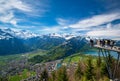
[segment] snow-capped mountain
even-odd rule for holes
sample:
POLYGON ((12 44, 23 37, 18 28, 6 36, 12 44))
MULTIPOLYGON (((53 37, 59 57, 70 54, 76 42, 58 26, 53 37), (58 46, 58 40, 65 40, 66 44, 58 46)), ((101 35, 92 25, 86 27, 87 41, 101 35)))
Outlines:
POLYGON ((76 37, 76 35, 72 34, 62 34, 54 33, 45 35, 41 35, 33 33, 29 31, 23 30, 14 29, 8 28, 6 28, 2 29, 4 28, 0 29, 0 39, 7 39, 12 38, 16 37, 14 38, 27 39, 37 37, 41 37, 42 38, 44 36, 48 36, 52 38, 60 38, 58 37, 63 38, 67 40, 68 40, 74 37, 76 37))
POLYGON ((0 29, 0 39, 7 39, 12 38, 14 37, 10 34, 6 32, 4 32, 4 31, 0 29))
POLYGON ((73 34, 59 34, 55 33, 46 35, 41 35, 32 33, 28 31, 23 30, 19 30, 7 28, 3 28, 5 29, 0 29, 0 54, 14 54, 27 52, 39 49, 48 50, 53 49, 57 46, 61 45, 64 46, 64 45, 71 46, 71 45, 75 47, 75 46, 79 47, 81 44, 81 48, 83 44, 84 46, 84 42, 86 45, 86 40, 87 38, 79 36, 77 36, 73 34))
POLYGON ((5 29, 0 29, 0 54, 4 55, 5 54, 15 54, 27 52, 32 51, 37 49, 41 49, 48 50, 58 45, 63 43, 65 40, 66 39, 57 36, 55 37, 47 35, 44 35, 40 36, 42 35, 32 33, 28 31, 23 30, 19 30, 7 28, 3 28, 5 29))
POLYGON ((28 31, 24 30, 19 30, 7 28, 3 28, 5 29, 0 29, 0 39, 4 39, 15 38, 13 37, 17 38, 26 39, 31 38, 39 36, 38 35, 28 31))
POLYGON ((64 33, 64 34, 52 33, 53 34, 48 34, 48 36, 53 37, 60 37, 65 39, 68 40, 74 37, 76 37, 76 35, 72 34, 68 34, 64 33))
MULTIPOLYGON (((89 41, 91 38, 89 37, 79 36, 72 34, 59 34, 55 33, 46 35, 40 35, 32 33, 28 31, 23 30, 19 30, 7 28, 5 29, 0 29, 0 54, 4 55, 7 54, 15 54, 28 52, 39 49, 46 50, 48 50, 55 49, 55 51, 53 50, 52 54, 53 53, 59 54, 56 52, 60 52, 56 50, 58 50, 58 49, 63 51, 63 54, 67 55, 68 54, 76 53, 77 51, 82 50, 84 51, 89 49, 89 41), (64 53, 64 50, 69 50, 65 52, 67 53, 64 53)), ((120 45, 119 41, 118 40, 117 45, 120 45)))

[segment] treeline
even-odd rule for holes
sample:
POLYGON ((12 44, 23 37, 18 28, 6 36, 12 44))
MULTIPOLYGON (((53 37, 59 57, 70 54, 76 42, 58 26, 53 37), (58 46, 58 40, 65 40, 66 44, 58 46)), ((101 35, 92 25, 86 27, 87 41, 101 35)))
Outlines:
MULTIPOLYGON (((98 58, 96 61, 90 57, 85 61, 80 61, 77 66, 77 67, 72 66, 72 65, 68 67, 69 66, 63 66, 57 70, 52 72, 53 73, 48 73, 47 70, 44 70, 41 75, 40 81, 109 81, 109 79, 110 81, 108 72, 105 61, 101 60, 103 59, 98 58)), ((114 57, 108 56, 109 63, 112 73, 114 73, 115 66, 116 62, 116 59, 112 58, 114 57)), ((116 81, 119 81, 120 79, 120 71, 120 67, 118 67, 117 71, 114 76, 114 78, 119 79, 119 80, 116 81)), ((118 66, 120 66, 119 64, 118 66)))
POLYGON ((100 64, 93 62, 93 61, 90 57, 86 62, 80 61, 77 66, 77 67, 70 66, 70 67, 63 66, 56 71, 51 72, 53 73, 48 73, 46 69, 41 73, 40 81, 109 81, 109 77, 108 74, 107 69, 104 62, 98 63, 100 64))

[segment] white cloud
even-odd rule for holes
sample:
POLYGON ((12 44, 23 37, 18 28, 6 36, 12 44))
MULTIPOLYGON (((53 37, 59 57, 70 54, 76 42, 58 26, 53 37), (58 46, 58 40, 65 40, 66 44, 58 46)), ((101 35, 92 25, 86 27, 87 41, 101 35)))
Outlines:
POLYGON ((51 33, 63 33, 67 32, 72 33, 78 32, 83 34, 81 35, 96 37, 100 37, 113 38, 117 39, 120 38, 120 24, 116 24, 116 25, 110 23, 113 21, 117 19, 120 19, 120 15, 118 13, 114 13, 112 14, 107 14, 94 16, 90 18, 82 20, 75 24, 66 24, 67 21, 71 21, 70 20, 66 20, 59 18, 58 17, 57 21, 59 25, 57 26, 50 27, 44 28, 43 26, 43 29, 39 30, 40 32, 51 33))
POLYGON ((31 11, 31 7, 27 4, 24 3, 20 0, 6 0, 8 1, 4 0, 0 0, 0 13, 5 13, 11 11, 13 10, 11 9, 16 9, 21 10, 26 12, 27 11, 31 11))
POLYGON ((41 25, 41 29, 36 30, 40 33, 46 34, 51 33, 64 33, 68 32, 71 33, 69 31, 71 30, 67 28, 69 27, 58 25, 56 26, 50 26, 52 27, 48 26, 50 27, 43 26, 43 28, 41 25))
POLYGON ((107 26, 108 29, 112 28, 112 24, 110 23, 108 23, 107 26))
POLYGON ((87 33, 88 36, 96 36, 107 37, 111 36, 109 37, 116 36, 120 36, 120 30, 112 29, 108 29, 110 30, 94 30, 87 33))
POLYGON ((62 19, 63 18, 58 18, 56 19, 58 24, 62 26, 64 26, 64 25, 68 24, 68 20, 62 19))
POLYGON ((38 1, 42 3, 39 4, 39 7, 38 9, 38 4, 35 4, 39 2, 33 1, 35 2, 31 2, 31 0, 27 1, 23 0, 0 0, 0 22, 4 23, 5 24, 10 24, 16 27, 18 22, 22 22, 18 20, 21 20, 22 20, 22 18, 23 18, 24 22, 26 19, 26 15, 28 16, 31 15, 29 16, 34 16, 38 15, 36 16, 40 15, 39 16, 43 15, 43 13, 47 10, 45 9, 41 6, 40 5, 41 5, 45 4, 41 2, 43 1, 38 1), (17 12, 25 16, 24 19, 23 17, 21 18, 19 16, 19 19, 16 17, 19 15, 16 15, 16 11, 17 12), (39 10, 39 15, 38 13, 39 10))
POLYGON ((44 34, 53 33, 57 33, 61 32, 61 28, 56 26, 54 27, 43 27, 42 29, 38 30, 39 32, 44 34))
POLYGON ((112 29, 111 27, 109 28, 103 28, 99 29, 99 28, 95 30, 92 30, 86 33, 87 36, 97 37, 110 38, 120 39, 120 24, 116 24, 118 25, 112 25, 112 29))
POLYGON ((15 26, 17 26, 17 20, 13 19, 15 20, 12 20, 9 22, 15 26))
POLYGON ((117 19, 120 19, 120 14, 118 13, 111 13, 109 14, 98 15, 82 20, 81 20, 75 24, 70 25, 69 27, 74 28, 81 29, 83 29, 86 28, 84 29, 93 27, 98 26, 104 24, 109 23, 117 19))
POLYGON ((0 16, 0 21, 4 23, 9 23, 15 26, 17 25, 17 20, 14 16, 12 12, 11 12, 7 14, 2 14, 4 15, 0 16))
POLYGON ((10 0, 10 4, 11 2, 10 6, 16 9, 27 12, 31 12, 32 10, 32 9, 29 4, 27 4, 19 0, 20 1, 16 0, 10 0))
POLYGON ((75 19, 70 18, 72 19, 68 18, 70 19, 57 18, 56 18, 56 23, 57 21, 58 25, 63 26, 67 26, 67 27, 71 24, 75 22, 75 19))
POLYGON ((18 22, 16 17, 15 16, 14 11, 15 13, 15 9, 23 12, 30 12, 32 10, 30 6, 29 5, 24 3, 20 0, 6 0, 8 1, 4 0, 0 0, 0 22, 7 23, 9 23, 15 26, 17 26, 17 22, 18 22))

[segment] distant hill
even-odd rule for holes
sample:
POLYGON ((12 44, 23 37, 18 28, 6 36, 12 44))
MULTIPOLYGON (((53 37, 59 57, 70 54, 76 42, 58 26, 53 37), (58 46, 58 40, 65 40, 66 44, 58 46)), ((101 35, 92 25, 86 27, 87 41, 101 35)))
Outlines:
POLYGON ((35 49, 39 49, 48 50, 52 49, 52 48, 61 44, 66 41, 64 40, 66 39, 59 37, 53 37, 45 35, 41 36, 43 37, 36 37, 25 40, 24 41, 25 44, 35 50, 35 49))
MULTIPOLYGON (((42 56, 38 55, 33 57, 34 58, 29 59, 30 61, 35 62, 39 62, 50 61, 60 59, 62 59, 73 54, 78 53, 85 54, 90 52, 91 53, 96 53, 97 51, 97 49, 92 47, 90 47, 89 42, 89 38, 78 36, 76 37, 74 37, 70 39, 65 41, 65 42, 57 46, 50 50, 49 51, 46 55, 42 56)), ((120 46, 119 45, 120 41, 116 41, 116 45, 120 46)))
POLYGON ((88 44, 88 40, 87 42, 86 38, 82 37, 78 36, 80 37, 76 37, 69 39, 71 40, 68 40, 62 44, 58 46, 51 50, 50 49, 50 53, 49 51, 48 54, 52 54, 52 55, 57 57, 58 58, 62 58, 70 55, 81 51, 84 46, 88 44))
POLYGON ((23 44, 22 40, 15 38, 9 38, 11 39, 6 39, 8 40, 4 39, 0 40, 0 55, 14 54, 22 53, 27 52, 29 51, 28 47, 24 45, 24 42, 23 44))
POLYGON ((76 36, 78 37, 74 37, 68 40, 67 40, 63 43, 57 46, 50 50, 49 51, 46 55, 42 56, 38 55, 33 57, 28 60, 36 63, 37 62, 48 61, 60 59, 64 59, 63 58, 71 55, 82 51, 88 51, 89 48, 90 50, 89 44, 87 43, 89 43, 87 39, 84 37, 76 36))

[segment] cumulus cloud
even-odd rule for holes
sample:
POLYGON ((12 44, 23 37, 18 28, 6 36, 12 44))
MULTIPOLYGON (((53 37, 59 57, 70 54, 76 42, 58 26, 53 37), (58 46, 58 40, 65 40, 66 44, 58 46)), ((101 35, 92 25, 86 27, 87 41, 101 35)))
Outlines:
POLYGON ((62 26, 67 25, 69 22, 69 20, 67 20, 60 18, 58 18, 56 19, 58 24, 62 26))
POLYGON ((107 26, 108 29, 112 28, 112 24, 110 23, 108 23, 107 26))
MULTIPOLYGON (((110 26, 110 28, 108 27, 94 30, 92 30, 86 33, 87 36, 97 37, 110 38, 120 39, 120 24, 115 24, 117 25, 112 25, 112 29, 110 26)), ((108 23, 107 27, 109 25, 108 23)))
POLYGON ((87 33, 88 36, 97 36, 108 37, 111 36, 109 37, 114 36, 120 36, 120 30, 112 29, 108 29, 110 30, 94 30, 87 33))
MULTIPOLYGON (((34 15, 38 14, 38 12, 37 14, 38 9, 36 9, 36 5, 38 7, 38 4, 35 4, 34 3, 38 3, 36 1, 32 4, 29 4, 32 3, 31 1, 31 0, 28 1, 31 2, 29 3, 27 1, 19 0, 0 0, 0 22, 4 23, 5 24, 10 24, 16 27, 19 21, 20 23, 20 20, 27 20, 24 18, 25 19, 21 19, 20 16, 18 20, 17 16, 19 15, 16 15, 17 12, 23 15, 29 15, 33 14, 31 15, 35 14, 34 15)), ((44 10, 43 7, 39 7, 39 11, 39 16, 43 14, 44 10)), ((41 4, 39 4, 40 5, 43 5, 41 1, 41 4)), ((27 16, 23 16, 25 17, 27 16)))
POLYGON ((95 16, 82 20, 81 20, 75 24, 71 24, 67 22, 71 21, 70 20, 66 20, 61 18, 57 18, 57 21, 59 25, 57 26, 50 27, 44 28, 39 31, 47 33, 49 32, 50 33, 58 33, 56 32, 60 33, 58 32, 66 33, 64 32, 74 33, 76 32, 83 33, 83 35, 100 37, 120 37, 119 34, 120 36, 120 24, 115 25, 110 23, 115 20, 120 19, 120 14, 116 13, 112 13, 110 14, 104 14, 95 16), (68 23, 69 24, 65 24, 67 23, 68 23))
POLYGON ((109 23, 117 19, 120 19, 120 14, 118 13, 109 13, 111 14, 106 14, 98 15, 82 20, 81 20, 78 22, 69 26, 72 28, 75 28, 80 29, 89 28, 99 26, 104 24, 109 23))
POLYGON ((77 23, 69 25, 68 27, 69 27, 73 30, 77 32, 84 32, 84 35, 95 37, 111 38, 120 39, 120 24, 111 24, 111 22, 116 20, 119 19, 120 19, 120 14, 118 13, 110 13, 108 14, 96 15, 92 17, 78 21, 77 23))
POLYGON ((20 0, 6 0, 8 1, 4 0, 0 0, 0 20, 2 23, 6 23, 11 24, 15 26, 17 26, 17 22, 18 22, 16 17, 15 16, 14 12, 16 11, 14 10, 18 10, 24 12, 30 12, 32 10, 30 6, 29 5, 24 3, 20 0))
POLYGON ((17 25, 17 19, 15 18, 13 13, 11 12, 7 14, 2 14, 4 15, 0 16, 0 21, 4 23, 9 23, 15 26, 17 25))

